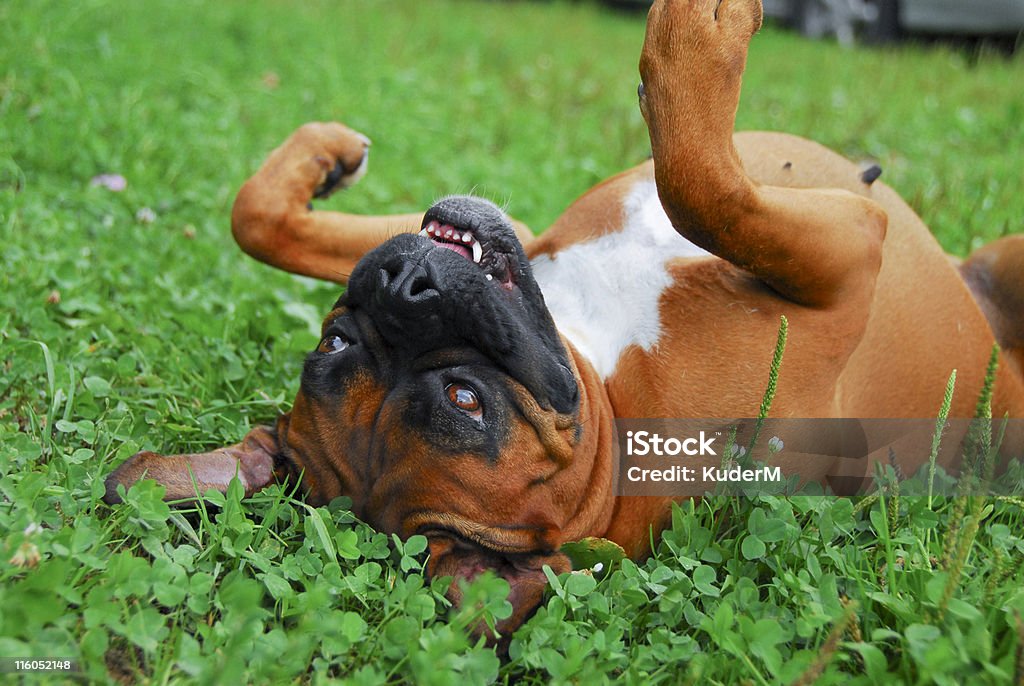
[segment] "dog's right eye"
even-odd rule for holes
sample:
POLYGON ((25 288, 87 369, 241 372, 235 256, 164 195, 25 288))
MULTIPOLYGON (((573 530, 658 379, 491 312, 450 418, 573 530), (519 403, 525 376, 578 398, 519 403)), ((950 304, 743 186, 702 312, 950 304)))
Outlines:
POLYGON ((339 353, 349 347, 350 343, 345 339, 337 335, 328 335, 323 338, 318 346, 317 350, 322 353, 329 354, 339 353))
POLYGON ((483 411, 481 403, 474 389, 467 385, 456 383, 452 383, 447 386, 445 390, 447 396, 450 403, 475 419, 479 419, 483 416, 483 411))

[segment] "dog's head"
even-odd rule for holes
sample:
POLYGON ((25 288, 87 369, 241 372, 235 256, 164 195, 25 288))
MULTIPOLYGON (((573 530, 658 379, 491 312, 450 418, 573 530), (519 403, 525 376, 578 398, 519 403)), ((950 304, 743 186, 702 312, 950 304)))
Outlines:
POLYGON ((544 584, 542 564, 565 569, 565 560, 557 553, 563 523, 558 494, 542 486, 570 463, 577 439, 579 391, 570 363, 510 222, 493 204, 477 199, 453 196, 429 209, 420 234, 395 237, 366 256, 351 275, 348 288, 324 323, 321 343, 305 362, 301 386, 283 441, 286 454, 304 474, 310 498, 319 502, 344 493, 352 498, 354 512, 379 529, 403 535, 425 534, 430 542, 430 573, 466 578, 491 568, 511 583, 513 606, 524 613, 530 609, 524 595, 538 595, 544 584))
POLYGON ((539 602, 545 583, 543 564, 561 573, 570 567, 559 547, 567 535, 581 533, 601 516, 587 500, 606 496, 611 478, 605 469, 595 469, 592 455, 579 460, 585 432, 597 432, 600 420, 588 427, 580 420, 581 386, 576 368, 555 328, 509 220, 495 205, 476 198, 451 196, 428 210, 419 235, 401 234, 369 253, 354 270, 347 289, 325 320, 319 345, 307 358, 293 410, 280 418, 275 430, 257 430, 240 445, 199 456, 137 456, 110 477, 107 490, 116 500, 116 486, 148 475, 166 484, 176 480, 188 496, 194 491, 186 470, 212 462, 221 467, 219 477, 197 478, 201 486, 225 487, 237 466, 247 490, 254 491, 271 480, 273 472, 300 475, 309 501, 322 504, 339 495, 350 496, 354 513, 380 530, 404 536, 423 534, 429 539, 429 574, 455 577, 452 594, 458 602, 458 582, 490 569, 510 582, 513 614, 500 628, 515 628, 539 602))

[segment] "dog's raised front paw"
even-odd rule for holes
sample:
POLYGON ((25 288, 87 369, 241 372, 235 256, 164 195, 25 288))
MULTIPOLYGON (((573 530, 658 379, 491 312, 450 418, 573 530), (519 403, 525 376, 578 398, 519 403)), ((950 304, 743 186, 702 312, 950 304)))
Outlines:
POLYGON ((738 88, 738 80, 745 62, 748 42, 762 24, 761 0, 657 0, 650 10, 640 68, 648 97, 659 96, 662 89, 709 93, 713 97, 716 88, 738 88))
POLYGON ((281 148, 283 154, 300 156, 304 168, 310 172, 307 181, 311 196, 324 199, 340 188, 346 188, 356 183, 366 172, 370 140, 364 135, 336 122, 310 122, 297 129, 281 148))
POLYGON ((713 156, 726 153, 731 146, 731 139, 749 41, 761 24, 761 0, 657 0, 651 8, 640 64, 641 79, 640 105, 650 132, 656 163, 672 152, 682 155, 705 154, 713 156))

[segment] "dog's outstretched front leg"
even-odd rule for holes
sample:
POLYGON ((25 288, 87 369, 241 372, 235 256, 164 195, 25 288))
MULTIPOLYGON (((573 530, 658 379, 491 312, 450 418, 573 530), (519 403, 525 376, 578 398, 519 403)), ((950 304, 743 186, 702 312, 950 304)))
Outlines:
POLYGON ((344 283, 361 256, 395 234, 419 229, 420 214, 381 216, 364 216, 311 209, 310 200, 327 196, 358 181, 366 170, 370 142, 368 138, 340 124, 315 122, 303 125, 270 155, 258 172, 245 183, 237 195, 232 212, 232 228, 235 239, 245 252, 265 263, 298 274, 344 283))
POLYGON ((138 453, 123 463, 106 478, 104 502, 113 505, 122 501, 116 487, 123 486, 126 490, 141 479, 152 479, 166 488, 165 500, 173 501, 199 497, 211 489, 225 493, 233 478, 238 478, 247 496, 258 491, 275 480, 285 479, 289 473, 284 463, 278 459, 280 452, 277 428, 259 425, 250 431, 240 443, 203 453, 169 455, 165 456, 146 451, 138 453))
MULTIPOLYGON (((243 250, 260 261, 288 271, 344 284, 356 264, 364 254, 398 233, 420 231, 423 213, 373 216, 314 210, 309 203, 313 198, 325 198, 336 190, 354 185, 366 171, 370 140, 338 122, 304 124, 270 155, 258 172, 245 183, 237 195, 232 212, 233 235, 243 250)), ((524 225, 516 225, 521 240, 525 242, 533 236, 524 225)))
POLYGON ((649 128, 659 197, 676 230, 693 242, 757 276, 783 296, 806 306, 823 307, 871 297, 880 263, 887 218, 881 207, 866 198, 841 190, 782 188, 758 185, 745 173, 732 142, 733 131, 748 43, 761 24, 761 0, 657 0, 650 11, 641 61, 640 105, 649 128))

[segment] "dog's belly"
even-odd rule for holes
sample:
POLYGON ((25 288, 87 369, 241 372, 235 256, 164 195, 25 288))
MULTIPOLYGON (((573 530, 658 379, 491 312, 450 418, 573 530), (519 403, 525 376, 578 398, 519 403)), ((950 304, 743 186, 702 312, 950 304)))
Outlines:
MULTIPOLYGON (((961 278, 915 213, 885 184, 864 185, 857 166, 814 142, 783 134, 743 133, 734 138, 744 166, 755 182, 788 187, 834 187, 870 196, 890 214, 883 261, 866 329, 795 305, 744 284, 738 271, 676 234, 662 208, 653 183, 653 166, 648 162, 603 183, 579 199, 530 249, 536 276, 558 329, 592 362, 604 381, 614 387, 619 375, 634 380, 639 372, 657 386, 676 367, 689 363, 687 375, 673 375, 671 399, 655 390, 656 408, 617 408, 622 416, 731 416, 759 402, 780 314, 788 315, 792 337, 786 351, 787 378, 798 372, 803 380, 792 399, 781 390, 774 406, 809 416, 929 416, 936 410, 951 369, 959 369, 954 414, 970 416, 992 344, 992 333, 961 278), (675 396, 702 397, 707 387, 721 388, 723 372, 740 376, 747 367, 758 368, 749 399, 716 393, 722 402, 708 408, 709 399, 679 404, 675 396), (736 289, 745 290, 746 316, 738 317, 736 289), (821 398, 810 398, 811 387, 823 387, 821 398), (755 308, 764 322, 747 321, 755 308), (717 369, 718 377, 700 372, 717 369), (829 354, 838 358, 823 364, 829 354)), ((1007 379, 1003 368, 996 388, 997 406, 1017 416, 1021 406, 1006 396, 1022 397, 1020 379, 1007 379)))
POLYGON ((604 380, 612 375, 623 351, 634 345, 648 352, 655 347, 663 331, 659 303, 662 293, 674 282, 668 271, 669 262, 680 259, 718 259, 676 233, 662 207, 652 177, 640 175, 628 188, 618 209, 621 215, 621 228, 575 243, 553 254, 543 253, 532 260, 534 274, 557 327, 593 365, 604 380))

